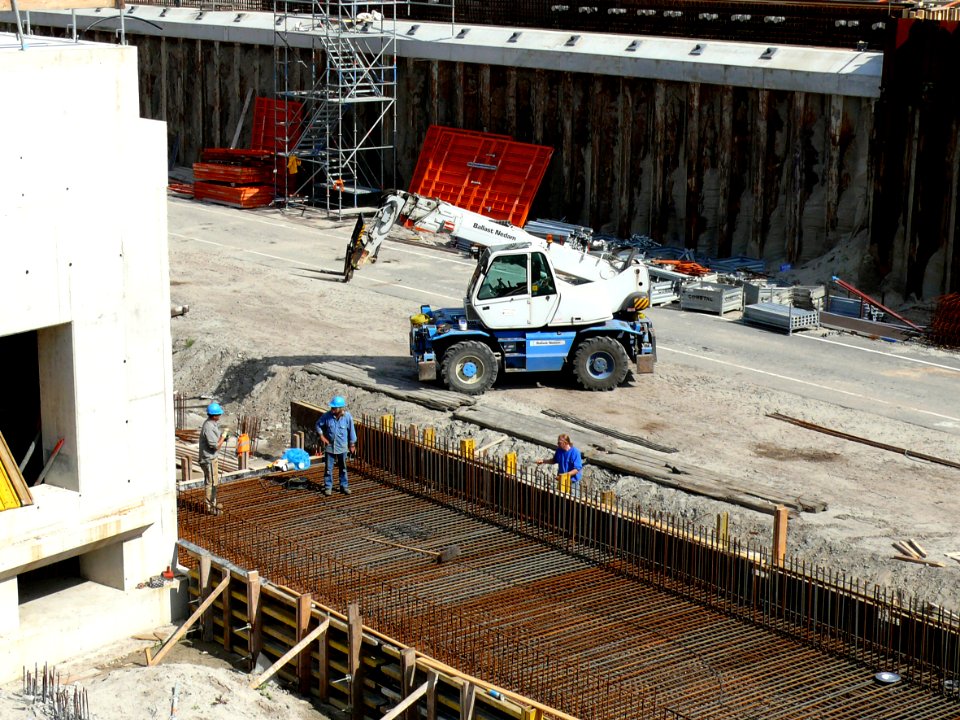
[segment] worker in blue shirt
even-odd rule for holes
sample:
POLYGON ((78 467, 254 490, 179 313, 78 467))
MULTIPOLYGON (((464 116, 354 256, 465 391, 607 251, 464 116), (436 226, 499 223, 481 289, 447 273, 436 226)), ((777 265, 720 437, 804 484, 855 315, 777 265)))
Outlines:
POLYGON ((325 457, 324 495, 331 496, 333 491, 333 473, 334 463, 339 469, 339 490, 346 495, 350 494, 346 464, 347 452, 354 453, 357 440, 357 436, 352 416, 346 409, 346 402, 344 397, 338 395, 332 398, 329 410, 319 418, 315 426, 325 457))
POLYGON ((573 445, 569 434, 562 434, 558 436, 557 447, 552 458, 546 459, 538 459, 535 464, 558 464, 558 474, 569 474, 571 485, 571 494, 578 495, 580 489, 579 482, 582 472, 582 457, 580 451, 573 445))

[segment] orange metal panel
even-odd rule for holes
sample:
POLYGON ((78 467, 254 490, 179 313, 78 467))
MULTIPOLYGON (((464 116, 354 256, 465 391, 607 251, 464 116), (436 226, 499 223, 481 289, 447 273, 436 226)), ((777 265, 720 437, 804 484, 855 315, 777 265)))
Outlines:
POLYGON ((295 101, 275 100, 271 98, 257 97, 254 106, 252 145, 253 149, 275 152, 290 150, 296 145, 302 131, 303 104, 295 101))
POLYGON ((428 131, 410 188, 411 192, 443 200, 459 207, 519 226, 524 224, 552 154, 552 148, 513 141, 508 136, 432 126, 428 131))

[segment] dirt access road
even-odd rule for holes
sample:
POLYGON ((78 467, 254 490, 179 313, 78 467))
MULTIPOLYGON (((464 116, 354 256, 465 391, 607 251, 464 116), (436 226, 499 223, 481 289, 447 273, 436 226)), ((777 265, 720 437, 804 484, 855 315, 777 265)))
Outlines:
MULTIPOLYGON (((732 477, 738 485, 824 500, 829 510, 791 519, 787 554, 958 610, 960 565, 943 554, 960 550, 959 470, 804 430, 766 417, 772 411, 955 462, 960 461, 960 357, 917 344, 895 344, 818 331, 788 337, 710 316, 657 308, 650 313, 657 328, 660 360, 654 376, 639 376, 612 393, 587 393, 556 377, 509 377, 479 400, 482 405, 541 417, 543 408, 561 411, 680 449, 677 459, 732 477), (944 568, 925 567, 895 560, 891 541, 915 537, 944 568)), ((339 270, 352 222, 337 223, 264 211, 242 211, 170 198, 169 217, 172 303, 190 305, 190 313, 172 320, 175 388, 191 397, 198 414, 211 395, 225 404, 228 423, 240 412, 262 416, 266 435, 261 449, 277 452, 288 442, 288 403, 293 397, 324 405, 332 394, 346 394, 354 414, 392 412, 402 424, 432 425, 451 438, 473 436, 480 445, 500 436, 450 419, 449 415, 341 385, 302 370, 309 363, 336 360, 361 364, 373 372, 412 373, 407 346, 408 317, 423 303, 452 306, 462 294, 474 263, 469 258, 436 248, 387 241, 375 266, 362 268, 348 285, 322 270, 339 270)), ((772 525, 770 516, 664 488, 635 478, 614 476, 594 468, 590 480, 652 509, 711 527, 718 513, 729 510, 731 533, 744 539, 769 543, 772 525)), ((823 281, 860 261, 858 257, 836 257, 816 263, 805 282, 823 281)), ((498 452, 518 451, 521 463, 546 455, 543 448, 509 439, 498 446, 498 452)))

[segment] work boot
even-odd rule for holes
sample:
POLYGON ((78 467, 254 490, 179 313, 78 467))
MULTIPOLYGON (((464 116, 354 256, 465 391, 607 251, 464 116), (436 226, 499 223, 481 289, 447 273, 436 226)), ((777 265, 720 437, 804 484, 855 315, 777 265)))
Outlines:
POLYGON ((340 492, 345 495, 350 495, 351 491, 349 487, 341 485, 340 488, 340 492))
POLYGON ((332 488, 328 487, 324 487, 323 494, 326 496, 331 496, 332 494, 332 488))

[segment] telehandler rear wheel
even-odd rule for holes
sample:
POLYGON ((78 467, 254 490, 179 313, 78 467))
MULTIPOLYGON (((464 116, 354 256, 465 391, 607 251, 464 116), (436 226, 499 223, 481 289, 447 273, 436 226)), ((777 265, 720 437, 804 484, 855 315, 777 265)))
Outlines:
POLYGON ((577 380, 585 389, 593 391, 606 391, 614 389, 623 382, 629 369, 629 358, 626 351, 618 341, 609 337, 602 336, 591 338, 583 342, 577 350, 574 357, 573 371, 577 380))
POLYGON ((442 367, 442 377, 449 388, 457 392, 472 395, 479 395, 491 387, 495 381, 499 370, 497 359, 492 350, 484 343, 477 341, 464 341, 454 345, 445 352, 442 367))

